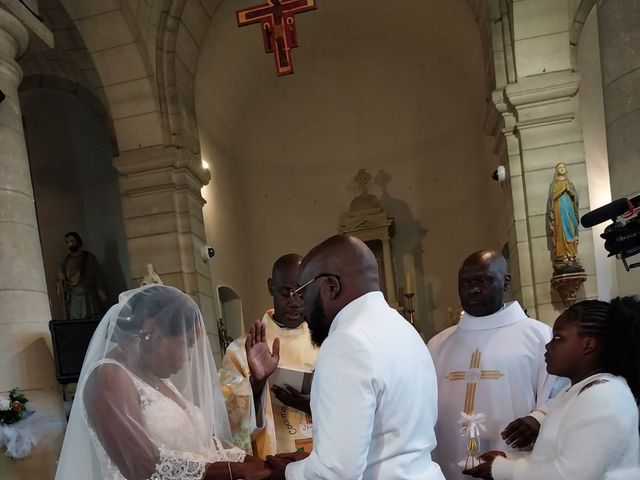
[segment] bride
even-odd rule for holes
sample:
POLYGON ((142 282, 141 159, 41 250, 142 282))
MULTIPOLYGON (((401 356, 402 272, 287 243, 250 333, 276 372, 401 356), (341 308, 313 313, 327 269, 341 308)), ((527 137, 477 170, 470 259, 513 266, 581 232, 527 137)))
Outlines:
POLYGON ((56 475, 56 480, 124 480, 178 480, 225 480, 232 479, 259 480, 268 478, 271 472, 265 464, 230 444, 231 436, 226 409, 220 390, 216 369, 200 312, 193 299, 173 287, 150 285, 120 294, 119 303, 108 311, 96 330, 84 361, 56 475))

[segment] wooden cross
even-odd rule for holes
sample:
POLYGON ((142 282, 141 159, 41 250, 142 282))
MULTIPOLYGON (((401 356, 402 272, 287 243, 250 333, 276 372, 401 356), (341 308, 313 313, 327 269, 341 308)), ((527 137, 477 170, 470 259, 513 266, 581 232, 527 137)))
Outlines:
POLYGON ((474 411, 477 382, 484 379, 491 379, 496 380, 504 376, 499 370, 479 370, 480 364, 481 352, 477 349, 472 353, 469 370, 467 371, 460 371, 450 372, 446 378, 451 381, 466 380, 467 382, 465 399, 464 412, 471 415, 474 411))
POLYGON ((296 14, 316 9, 315 0, 267 0, 267 3, 237 11, 236 16, 239 27, 256 23, 261 23, 264 43, 266 53, 274 53, 277 72, 279 76, 293 73, 293 68, 290 50, 298 46, 294 18, 296 14))

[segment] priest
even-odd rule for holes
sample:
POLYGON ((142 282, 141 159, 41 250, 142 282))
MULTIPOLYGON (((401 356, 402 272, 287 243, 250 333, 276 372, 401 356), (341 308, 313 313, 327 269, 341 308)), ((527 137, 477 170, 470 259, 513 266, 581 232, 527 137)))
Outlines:
POLYGON ((308 396, 302 394, 291 387, 285 388, 270 385, 269 378, 275 371, 278 364, 301 369, 314 370, 317 351, 311 342, 309 330, 305 320, 301 299, 290 293, 296 288, 298 271, 302 258, 296 254, 288 254, 279 258, 273 266, 271 277, 267 281, 268 290, 273 299, 273 309, 269 309, 260 321, 256 321, 251 330, 254 334, 237 339, 228 348, 219 373, 235 444, 249 453, 261 458, 281 452, 311 451, 312 426, 308 396), (245 342, 245 338, 259 338, 262 342, 245 342), (272 351, 265 346, 272 345, 272 351))
POLYGON ((509 288, 510 280, 505 259, 498 252, 485 250, 473 253, 463 263, 458 274, 458 290, 464 312, 458 324, 443 331, 427 343, 437 371, 439 400, 439 415, 436 427, 437 447, 433 454, 448 480, 462 480, 466 478, 461 472, 477 463, 477 455, 488 450, 511 451, 529 446, 536 439, 540 424, 546 414, 545 403, 568 382, 564 379, 559 379, 547 373, 544 357, 545 346, 551 339, 551 327, 527 316, 518 302, 504 303, 504 294, 509 288))

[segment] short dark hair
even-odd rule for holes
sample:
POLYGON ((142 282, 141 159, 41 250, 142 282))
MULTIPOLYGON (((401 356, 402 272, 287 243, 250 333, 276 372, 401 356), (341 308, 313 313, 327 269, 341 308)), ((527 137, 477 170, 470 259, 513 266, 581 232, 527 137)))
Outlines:
POLYGON ((65 239, 68 237, 72 237, 78 242, 81 247, 83 243, 83 241, 81 237, 77 232, 73 231, 66 233, 64 237, 65 239))
POLYGON ((294 253, 291 253, 280 256, 275 262, 272 268, 271 278, 275 278, 278 272, 281 272, 289 267, 294 266, 298 267, 302 261, 303 258, 298 254, 294 253))

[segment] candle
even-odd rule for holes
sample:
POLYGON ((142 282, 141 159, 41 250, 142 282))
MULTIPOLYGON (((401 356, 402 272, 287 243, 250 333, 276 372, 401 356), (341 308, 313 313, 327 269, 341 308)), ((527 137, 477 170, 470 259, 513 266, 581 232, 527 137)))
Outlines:
POLYGON ((405 275, 405 281, 406 279, 405 286, 405 293, 410 294, 415 293, 414 290, 413 276, 411 272, 406 272, 405 275))

